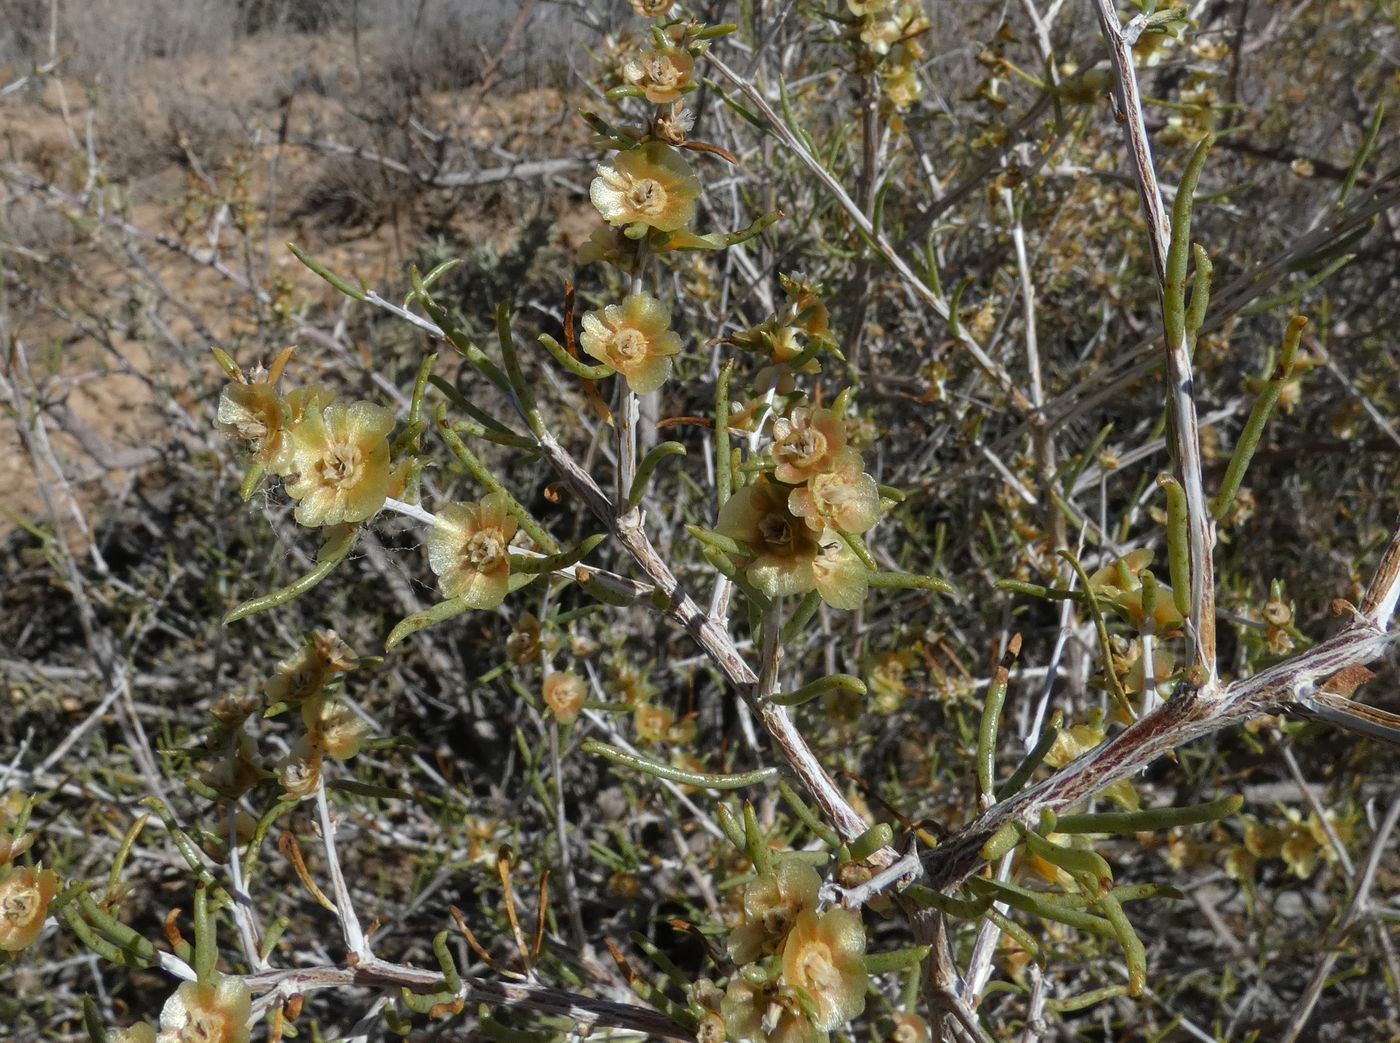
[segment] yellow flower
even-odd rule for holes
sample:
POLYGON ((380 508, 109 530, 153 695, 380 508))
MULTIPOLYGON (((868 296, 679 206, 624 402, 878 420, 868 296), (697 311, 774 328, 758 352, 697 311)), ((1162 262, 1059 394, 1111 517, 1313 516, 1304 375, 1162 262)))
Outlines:
POLYGON ((364 522, 382 509, 389 487, 389 446, 387 437, 393 425, 393 412, 368 402, 356 402, 350 405, 334 404, 307 413, 304 420, 292 430, 286 491, 299 502, 295 512, 296 522, 309 527, 364 522))
POLYGON ((277 778, 283 789, 280 800, 301 800, 313 794, 321 779, 322 752, 309 738, 303 735, 277 764, 277 778))
POLYGON ((224 436, 238 443, 255 459, 262 462, 274 455, 280 447, 284 430, 281 399, 272 385, 262 380, 246 383, 229 383, 221 392, 216 418, 217 427, 224 436))
POLYGON ((611 264, 619 268, 630 267, 635 256, 635 244, 618 230, 608 226, 603 226, 593 230, 588 241, 580 246, 578 256, 578 264, 584 265, 600 261, 611 264))
POLYGON ((660 17, 668 14, 675 0, 630 0, 632 8, 635 14, 645 17, 660 17))
POLYGON ((266 682, 264 689, 267 700, 272 703, 307 700, 320 693, 336 673, 347 672, 355 667, 357 660, 353 652, 332 629, 313 631, 304 645, 292 656, 280 662, 273 677, 266 682))
POLYGON ((788 500, 791 511, 815 530, 830 526, 852 534, 867 532, 879 519, 879 499, 878 486, 872 477, 864 473, 861 457, 852 450, 844 450, 831 459, 829 469, 810 477, 806 485, 793 490, 788 500))
POLYGON ((670 312, 662 302, 646 294, 631 294, 619 305, 609 305, 600 312, 587 312, 582 321, 581 345, 586 353, 624 376, 630 389, 637 393, 647 393, 658 389, 671 373, 671 357, 681 350, 680 337, 670 330, 670 312))
POLYGON ((814 1026, 792 991, 773 984, 755 985, 741 978, 737 978, 730 982, 721 1004, 721 1013, 728 1039, 758 1043, 818 1043, 828 1037, 814 1026))
POLYGON ((566 726, 576 720, 581 712, 586 696, 586 688, 584 682, 575 673, 564 671, 556 671, 544 679, 543 686, 543 698, 558 721, 566 726))
POLYGON ((749 554, 742 562, 749 580, 768 597, 805 593, 816 588, 825 603, 834 608, 853 609, 863 602, 869 583, 864 565, 831 530, 816 532, 788 508, 788 489, 763 479, 734 493, 720 511, 716 531, 747 546, 749 554))
POLYGON ((820 1030, 831 1031, 863 1012, 868 979, 863 960, 866 944, 865 932, 859 914, 837 907, 820 914, 810 909, 801 912, 789 932, 782 951, 782 978, 785 985, 803 994, 810 1002, 814 1012, 812 1023, 820 1030))
POLYGON ((430 566, 439 579, 440 589, 447 598, 464 598, 470 608, 489 609, 501 604, 508 590, 509 580, 509 545, 518 528, 517 519, 510 513, 506 495, 498 492, 490 494, 477 503, 451 505, 438 512, 427 542, 430 566))
POLYGON ((232 743, 222 751, 220 758, 201 774, 202 781, 226 800, 234 802, 269 775, 257 761, 250 736, 240 728, 234 735, 232 743))
POLYGON ((286 450, 289 417, 282 398, 276 392, 275 387, 294 349, 289 346, 277 355, 269 369, 258 366, 247 376, 229 358, 224 361, 229 374, 236 379, 222 389, 216 417, 217 427, 224 436, 241 445, 257 463, 268 466, 281 459, 286 450))
POLYGON ((694 59, 685 49, 673 46, 649 48, 627 63, 623 70, 623 78, 628 84, 642 88, 648 101, 659 105, 675 102, 692 82, 694 59))
POLYGON ((801 484, 815 475, 831 469, 834 458, 846 447, 846 436, 843 421, 833 410, 798 407, 792 410, 790 416, 777 418, 772 425, 773 441, 772 455, 775 465, 774 475, 779 481, 789 484, 801 484))
POLYGON ((922 85, 917 75, 917 71, 912 60, 898 62, 890 72, 883 78, 883 88, 892 105, 898 110, 906 110, 916 103, 922 95, 922 85))
POLYGON ((668 708, 644 702, 635 706, 633 710, 633 726, 637 741, 649 743, 659 743, 667 741, 676 724, 673 711, 668 708))
POLYGON ((251 1011, 251 996, 247 986, 237 979, 218 975, 213 982, 204 984, 184 982, 166 1002, 160 1015, 160 1030, 156 1043, 247 1043, 250 1034, 246 1025, 251 1011))
POLYGON ((37 938, 42 929, 49 905, 57 891, 60 881, 56 872, 32 867, 12 867, 0 877, 0 950, 13 953, 23 950, 37 938))
POLYGON ((639 238, 649 228, 672 232, 687 225, 693 218, 701 184, 684 159, 660 142, 653 141, 618 154, 611 165, 601 164, 590 188, 590 199, 597 210, 611 225, 626 225, 633 236, 639 238))
POLYGON ((927 1022, 923 1017, 917 1014, 901 1012, 892 1015, 892 1029, 889 1036, 891 1043, 930 1043, 931 1037, 931 1031, 927 1022))
POLYGON ((744 886, 743 897, 744 923, 731 932, 728 943, 729 951, 736 964, 745 965, 777 951, 800 912, 815 907, 821 879, 811 866, 792 858, 788 858, 776 863, 771 874, 763 875, 744 886))
MULTIPOLYGON (((1136 629, 1141 631, 1146 623, 1143 612, 1141 575, 1146 571, 1153 558, 1153 551, 1148 548, 1140 548, 1104 566, 1089 576, 1089 585, 1098 599, 1111 605, 1136 629)), ((1154 632, 1160 634, 1174 629, 1182 624, 1182 616, 1176 608, 1172 588, 1159 582, 1156 586, 1153 626, 1154 632)))
POLYGON ((308 738, 316 748, 337 761, 343 761, 353 756, 358 752, 365 735, 365 724, 343 703, 321 693, 303 702, 301 710, 302 721, 308 730, 308 738))

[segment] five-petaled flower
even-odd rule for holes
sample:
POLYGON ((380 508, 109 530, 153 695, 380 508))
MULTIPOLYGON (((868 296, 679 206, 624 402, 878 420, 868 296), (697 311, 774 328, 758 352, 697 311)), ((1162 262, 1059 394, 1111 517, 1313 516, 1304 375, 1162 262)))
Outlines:
POLYGON ((735 492, 721 509, 716 528, 719 533, 743 544, 748 550, 740 562, 753 586, 769 597, 791 594, 803 594, 815 589, 827 605, 840 609, 856 609, 864 600, 868 586, 868 573, 861 561, 830 528, 816 533, 805 521, 793 514, 788 505, 789 489, 762 479, 735 492))
POLYGON ((557 720, 562 724, 571 724, 577 719, 582 710, 586 697, 586 686, 582 679, 575 673, 568 671, 557 671, 548 675, 543 681, 543 698, 557 720))
POLYGON ((721 1013, 728 1039, 756 1043, 820 1043, 828 1038, 826 1033, 819 1031, 803 1009, 796 993, 775 983, 754 984, 740 977, 730 981, 721 1004, 721 1013))
POLYGON ((832 410, 797 407, 792 410, 790 416, 777 418, 772 424, 774 475, 779 481, 790 484, 799 484, 831 468, 834 459, 846 446, 846 436, 842 419, 832 410))
POLYGON ((662 142, 652 141, 641 146, 618 153, 611 165, 601 164, 590 188, 590 199, 595 207, 610 224, 628 226, 629 235, 640 238, 649 227, 662 231, 674 231, 687 225, 694 216, 701 185, 685 160, 662 142))
POLYGON ((782 954, 782 980, 785 985, 800 992, 811 1004, 813 1025, 826 1032, 846 1023, 864 1011, 868 978, 863 959, 867 942, 859 914, 838 907, 819 914, 811 909, 802 910, 787 935, 782 954))
POLYGON ((683 47, 669 46, 647 49, 627 63, 623 70, 623 76, 627 83, 642 89, 648 101, 660 105, 676 101, 692 82, 694 66, 694 59, 683 47))
POLYGON ((793 858, 787 858, 777 863, 770 874, 761 875, 744 887, 743 900, 744 923, 730 933, 728 947, 734 962, 742 966, 778 951, 801 910, 815 908, 821 881, 814 868, 793 858))
POLYGON ((462 598, 470 608, 487 609, 501 605, 508 590, 510 565, 509 545, 517 530, 517 520, 510 512, 506 495, 498 492, 490 494, 477 503, 453 504, 439 511, 427 541, 429 560, 444 595, 450 599, 462 598))
POLYGON ((323 629, 312 632, 299 650, 293 655, 279 662, 272 677, 264 684, 264 691, 270 703, 307 700, 320 693, 333 679, 335 674, 347 672, 355 668, 357 656, 333 630, 323 629))
POLYGON ((850 534, 860 534, 869 530, 879 518, 879 492, 875 480, 863 471, 863 463, 859 454, 847 448, 829 460, 829 469, 810 477, 805 485, 792 491, 789 502, 792 511, 814 529, 830 526, 850 534))
POLYGON ((54 871, 25 867, 10 867, 0 879, 0 950, 13 953, 21 951, 34 941, 42 929, 49 905, 59 887, 59 877, 54 871))
POLYGON ((247 1043, 249 1036, 247 1024, 251 1009, 251 995, 246 985, 239 979, 216 975, 213 981, 206 983, 187 982, 182 984, 163 1006, 160 1017, 160 1030, 156 1043, 247 1043))
POLYGON ((638 393, 647 393, 658 389, 671 373, 671 357, 681 350, 680 336, 670 330, 670 311, 660 300, 644 294, 631 294, 619 305, 609 305, 600 312, 587 312, 582 321, 581 345, 587 354, 622 374, 631 390, 638 393))
POLYGON ((292 430, 290 450, 291 458, 285 487, 288 495, 299 501, 295 513, 297 522, 308 527, 363 522, 381 510, 388 493, 390 476, 388 435, 393 425, 393 412, 374 404, 361 401, 347 405, 336 403, 308 412, 303 421, 292 430))

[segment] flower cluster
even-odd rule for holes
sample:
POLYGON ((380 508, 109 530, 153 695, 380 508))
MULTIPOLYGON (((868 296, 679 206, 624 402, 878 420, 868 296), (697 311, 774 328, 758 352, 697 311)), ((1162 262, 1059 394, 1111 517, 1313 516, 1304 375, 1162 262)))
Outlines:
POLYGON ((787 858, 743 889, 743 923, 731 932, 728 950, 741 969, 718 1004, 728 1038, 766 1043, 817 1043, 864 1010, 868 976, 864 963, 865 933, 859 914, 840 908, 816 911, 820 879, 809 865, 787 858))
POLYGON ((813 374, 821 371, 813 349, 833 349, 835 344, 829 325, 829 311, 810 280, 797 273, 779 277, 787 298, 783 308, 762 323, 733 336, 729 342, 741 347, 760 352, 768 357, 769 364, 760 369, 755 381, 755 389, 761 392, 772 390, 785 396, 794 390, 796 374, 813 374))
POLYGON ((861 455, 848 445, 844 420, 833 410, 798 406, 772 423, 772 474, 737 490, 721 509, 716 530, 747 548, 743 563, 748 579, 768 597, 817 591, 825 603, 834 608, 855 609, 864 601, 868 588, 868 570, 846 539, 867 532, 879 518, 879 490, 873 478, 864 472, 861 455))
POLYGON ((234 801, 265 780, 275 778, 282 788, 281 799, 300 800, 312 794, 320 781, 324 756, 341 761, 357 754, 365 736, 364 725, 338 697, 339 676, 356 668, 358 658, 332 630, 314 631, 295 654, 283 660, 263 686, 263 699, 237 693, 224 694, 210 710, 217 722, 207 744, 215 759, 200 779, 220 801, 234 801), (303 731, 288 751, 268 769, 256 754, 253 739, 243 727, 249 718, 264 711, 274 713, 293 708, 299 710, 303 731))
POLYGON ((267 471, 280 477, 288 495, 298 502, 294 515, 299 524, 314 527, 361 523, 377 514, 404 472, 391 470, 388 436, 394 423, 393 412, 369 402, 338 403, 333 392, 314 384, 281 396, 275 387, 292 349, 283 350, 269 370, 258 369, 246 376, 226 355, 219 358, 232 380, 221 392, 217 415, 219 430, 245 450, 258 475, 267 471))
POLYGON ((357 753, 364 738, 364 725, 337 696, 333 683, 336 676, 355 668, 356 658, 347 645, 332 631, 316 631, 297 654, 282 662, 264 689, 270 702, 298 702, 304 732, 277 765, 277 777, 284 790, 281 799, 301 799, 312 794, 320 781, 324 756, 336 760, 346 760, 357 753))
POLYGON ((892 48, 927 31, 930 24, 918 0, 847 0, 847 8, 856 18, 856 31, 861 41, 876 55, 887 55, 892 48))

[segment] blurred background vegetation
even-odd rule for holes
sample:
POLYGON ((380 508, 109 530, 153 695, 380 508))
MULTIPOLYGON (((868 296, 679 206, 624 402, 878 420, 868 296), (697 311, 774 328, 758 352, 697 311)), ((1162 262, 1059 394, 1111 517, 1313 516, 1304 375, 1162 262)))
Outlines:
MULTIPOLYGON (((626 3, 416 0, 91 0, 11 0, 0 33, 0 402, 0 789, 48 794, 36 814, 44 860, 70 877, 103 877, 142 794, 156 790, 217 857, 218 817, 183 781, 201 768, 209 707, 226 691, 254 692, 312 628, 333 627, 359 655, 377 654, 395 621, 435 600, 419 529, 398 518, 373 525, 336 577, 285 608, 222 628, 229 607, 305 572, 318 547, 274 487, 242 503, 238 462, 214 432, 219 346, 248 368, 294 343, 293 377, 400 406, 427 346, 415 329, 344 300, 293 259, 287 241, 394 300, 407 292, 406 269, 465 259, 437 288, 464 330, 484 340, 498 302, 512 302, 523 334, 558 329, 567 278, 589 308, 616 298, 623 283, 576 258, 597 223, 587 189, 600 153, 578 110, 626 114, 603 97, 647 35, 626 3)), ((1110 99, 1089 73, 1107 68, 1091 4, 1036 4, 926 1, 927 29, 883 56, 862 41, 846 3, 711 0, 690 13, 739 28, 717 51, 782 109, 897 250, 958 298, 961 320, 1025 389, 1028 283, 1057 465, 1050 474, 1005 395, 880 260, 806 169, 704 85, 691 99, 696 136, 730 150, 738 164, 704 163, 703 228, 735 228, 774 208, 786 217, 746 247, 672 261, 664 279, 687 347, 651 421, 711 414, 721 339, 764 321, 783 301, 777 274, 802 271, 824 287, 845 364, 827 363, 826 392, 854 385, 867 470, 908 495, 870 538, 881 565, 941 576, 958 594, 891 593, 853 614, 825 612, 788 661, 865 678, 868 699, 831 698, 802 710, 803 729, 853 800, 879 817, 949 831, 974 815, 970 767, 982 691, 1012 632, 1026 641, 1006 706, 1009 736, 1048 706, 1083 724, 1105 705, 1094 628, 1084 612, 996 588, 998 579, 1053 583, 1060 539, 1092 570, 1139 546, 1164 554, 1157 472, 1166 469, 1158 303, 1137 200, 1110 99), (1047 44, 1056 81, 1084 88, 1044 91, 1047 44)), ((1216 484, 1292 313, 1310 316, 1302 357, 1217 547, 1222 668, 1242 676, 1332 632, 1334 598, 1357 600, 1400 506, 1396 401, 1400 362, 1400 4, 1375 0, 1200 0, 1181 39, 1145 36, 1136 54, 1162 179, 1170 187, 1205 131, 1223 132, 1205 170, 1194 226, 1215 263, 1215 304, 1195 362, 1209 486, 1216 484), (1374 149, 1353 167, 1375 119, 1374 149)), ((429 940, 458 905, 488 949, 510 952, 495 852, 510 843, 522 896, 554 865, 556 910, 574 902, 585 935, 553 922, 541 974, 613 996, 621 980, 600 940, 642 932, 690 974, 712 973, 699 942, 667 924, 732 925, 740 859, 668 791, 578 752, 579 729, 553 764, 539 694, 538 649, 587 676, 615 731, 675 762, 738 771, 762 764, 722 679, 681 632, 643 609, 598 611, 528 593, 417 638, 348 682, 347 699, 376 735, 412 741, 358 757, 348 771, 413 799, 346 796, 343 853, 378 952, 432 966, 429 940), (560 844, 568 845, 573 894, 559 884, 560 844)), ((1196 743, 1134 781, 1146 804, 1244 795, 1244 814, 1224 824, 1104 845, 1121 881, 1163 881, 1185 894, 1134 913, 1151 966, 1149 997, 1052 1015, 1044 1039, 1278 1039, 1290 1025, 1326 940, 1344 949, 1304 1039, 1386 1039, 1400 1034, 1393 898, 1400 862, 1385 854, 1364 922, 1343 937, 1331 936, 1398 779, 1391 750, 1317 725, 1275 720, 1196 743)), ((170 984, 156 971, 109 969, 54 931, 21 962, 0 970, 0 1018, 9 1039, 78 1039, 84 993, 120 1024, 156 1011, 170 984)), ((189 904, 189 876, 154 826, 132 856, 121 917, 154 940, 169 908, 189 904)), ((714 521, 703 468, 668 482, 647 523, 679 573, 700 587, 711 573, 683 526, 714 521)), ((281 958, 330 960, 321 911, 269 851, 268 911, 291 918, 281 958)), ((1066 932, 1045 975, 1062 998, 1117 983, 1110 946, 1066 932)), ((541 467, 500 456, 497 469, 565 543, 590 532, 541 467)), ((597 462, 605 440, 581 392, 533 360, 563 441, 597 462)), ((1022 1030, 1027 956, 1004 945, 981 1014, 996 1039, 1022 1030)), ((334 1039, 364 1012, 312 997, 303 1018, 334 1039)), ((428 482, 439 503, 477 495, 441 453, 428 482)), ((793 836, 791 813, 772 793, 753 797, 775 839, 793 836)), ((1397 710, 1393 658, 1357 697, 1397 710)), ((861 1024, 865 1039, 898 1031, 894 994, 861 1024)), ((904 941, 901 926, 869 920, 871 940, 904 941)), ((263 727, 271 756, 291 733, 274 720, 263 727)), ((699 428, 670 429, 701 460, 699 428)), ((311 820, 298 810, 281 827, 309 837, 311 820)))

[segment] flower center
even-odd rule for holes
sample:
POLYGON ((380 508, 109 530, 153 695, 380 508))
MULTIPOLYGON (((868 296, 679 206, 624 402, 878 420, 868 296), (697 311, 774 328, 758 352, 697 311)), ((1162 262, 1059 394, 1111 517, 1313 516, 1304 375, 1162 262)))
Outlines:
POLYGON ((225 1038, 225 1020, 223 1016, 213 1012, 199 1011, 194 1013, 179 1034, 180 1043, 218 1043, 225 1038))
POLYGON ((818 461, 827 452, 827 440, 821 432, 810 427, 804 429, 785 446, 785 453, 797 463, 803 465, 810 465, 818 461))
POLYGON ((837 473, 829 473, 816 476, 812 479, 811 488, 814 497, 820 505, 830 508, 839 508, 853 499, 853 491, 849 484, 837 473))
POLYGON ((645 71, 647 76, 655 85, 665 88, 673 87, 679 83, 682 78, 680 69, 665 55, 654 55, 645 64, 645 71))
POLYGON ((764 911, 760 918, 761 925, 766 934, 771 937, 778 938, 785 936, 791 924, 793 910, 784 904, 779 904, 764 911))
POLYGON ((619 360, 625 363, 634 364, 645 359, 648 348, 648 339, 640 330, 626 326, 615 333, 612 340, 612 345, 619 360))
POLYGON ((467 542, 465 550, 465 558, 474 569, 481 572, 491 571, 497 566, 504 555, 504 550, 498 534, 494 530, 473 533, 467 542))
POLYGON ((838 988, 842 983, 841 973, 832 960, 829 947, 819 944, 813 944, 808 946, 801 959, 800 966, 803 979, 809 984, 809 991, 820 993, 838 988))
POLYGON ((25 926, 33 919, 39 904, 39 895, 34 889, 25 889, 14 894, 6 896, 3 903, 3 914, 5 918, 18 926, 25 926))
POLYGON ((358 447, 351 445, 329 445, 327 453, 319 463, 320 479, 323 484, 338 486, 352 484, 358 474, 361 462, 358 447))
POLYGON ((626 193, 626 199, 631 208, 639 215, 648 216, 658 216, 666 209, 667 195, 665 188, 656 180, 649 178, 640 178, 633 181, 626 193))
POLYGON ((773 547, 784 548, 789 547, 792 541, 792 529, 789 523, 779 514, 767 514, 760 521, 758 525, 759 534, 765 543, 773 547))

